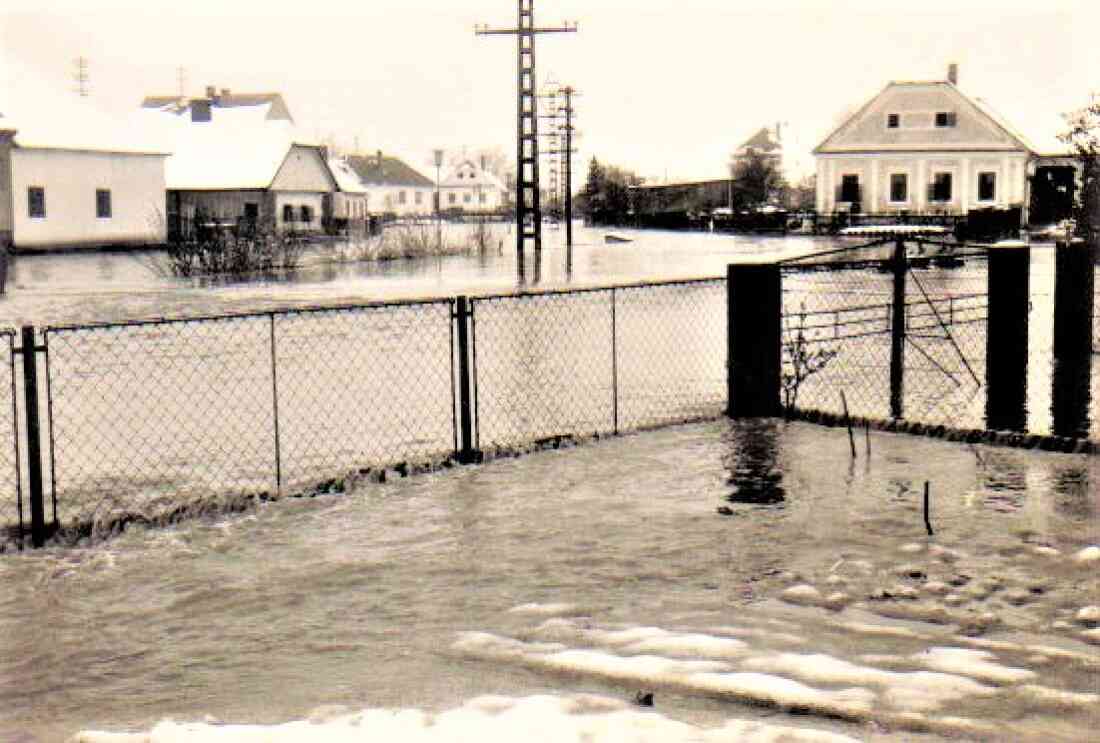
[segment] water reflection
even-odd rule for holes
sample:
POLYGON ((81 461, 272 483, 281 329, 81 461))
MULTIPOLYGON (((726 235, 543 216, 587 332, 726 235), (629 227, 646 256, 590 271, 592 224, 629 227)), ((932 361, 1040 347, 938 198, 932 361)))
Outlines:
POLYGON ((727 498, 730 502, 753 504, 781 504, 785 502, 785 490, 783 486, 783 472, 778 462, 779 450, 778 440, 781 422, 774 419, 760 419, 740 422, 729 428, 723 438, 728 450, 724 457, 724 466, 729 474, 728 483, 732 488, 727 498))

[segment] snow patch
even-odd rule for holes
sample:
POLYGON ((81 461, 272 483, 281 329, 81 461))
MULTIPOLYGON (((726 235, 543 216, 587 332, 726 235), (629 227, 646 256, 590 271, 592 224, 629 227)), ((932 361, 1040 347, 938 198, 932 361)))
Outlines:
POLYGON ((954 673, 1000 684, 1012 684, 1034 679, 1038 675, 1032 670, 1003 666, 992 661, 996 657, 988 651, 949 647, 933 647, 910 657, 928 668, 949 673, 954 673))

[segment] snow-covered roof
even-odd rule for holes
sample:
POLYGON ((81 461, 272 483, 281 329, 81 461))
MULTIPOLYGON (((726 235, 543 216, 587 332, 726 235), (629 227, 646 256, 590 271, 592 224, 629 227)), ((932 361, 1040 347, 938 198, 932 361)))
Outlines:
POLYGON ((985 98, 971 95, 960 89, 962 94, 984 113, 1024 144, 1035 154, 1047 156, 1062 156, 1071 154, 1071 147, 1057 138, 1068 127, 1060 112, 1007 108, 1002 101, 995 105, 985 98), (1005 112, 1011 114, 1006 117, 1005 112))
POLYGON ((141 108, 138 113, 146 126, 171 143, 172 155, 167 159, 165 174, 167 188, 174 190, 207 190, 264 189, 270 185, 293 145, 316 147, 316 143, 303 136, 289 120, 271 120, 266 117, 267 103, 214 110, 210 121, 193 122, 189 113, 181 113, 170 104, 161 108, 141 108))
POLYGON ((450 173, 440 184, 442 188, 480 187, 482 188, 504 190, 505 186, 501 180, 492 173, 481 168, 471 160, 464 160, 454 167, 450 173))
POLYGON ((157 136, 155 132, 136 124, 132 117, 111 115, 99 109, 91 98, 81 97, 72 92, 61 90, 38 77, 33 71, 8 60, 0 59, 0 66, 5 74, 0 80, 0 130, 15 130, 14 142, 19 147, 104 152, 150 154, 166 154, 171 150, 167 142, 157 136))
POLYGON ((192 105, 197 101, 209 101, 215 110, 231 108, 246 107, 261 112, 266 120, 285 120, 294 123, 288 107, 280 93, 232 93, 224 89, 208 98, 192 98, 176 96, 148 96, 142 102, 142 107, 174 112, 183 115, 189 115, 192 105))
POLYGON ((327 164, 336 182, 338 190, 342 192, 356 194, 363 194, 367 193, 367 189, 360 180, 358 176, 348 162, 342 158, 330 157, 327 164))

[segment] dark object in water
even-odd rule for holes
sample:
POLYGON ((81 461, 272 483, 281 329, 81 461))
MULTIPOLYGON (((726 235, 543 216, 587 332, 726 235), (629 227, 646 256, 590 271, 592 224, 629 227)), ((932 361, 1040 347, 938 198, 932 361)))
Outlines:
POLYGON ((964 265, 963 259, 953 255, 939 255, 932 258, 933 265, 942 268, 951 268, 960 267, 964 265))
POLYGON ((611 234, 607 234, 604 238, 606 243, 625 243, 632 242, 632 239, 626 238, 611 234))
POLYGON ((654 692, 648 692, 638 691, 635 695, 634 702, 636 705, 646 707, 654 707, 654 692))
POLYGON ((716 510, 718 514, 726 516, 730 516, 734 515, 734 511, 727 506, 718 506, 716 510))

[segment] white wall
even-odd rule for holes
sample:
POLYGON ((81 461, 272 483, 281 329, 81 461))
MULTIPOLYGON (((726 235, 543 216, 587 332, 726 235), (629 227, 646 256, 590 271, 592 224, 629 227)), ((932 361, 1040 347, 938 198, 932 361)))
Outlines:
POLYGON ((911 213, 944 212, 964 215, 974 208, 1024 206, 1027 154, 995 152, 943 153, 890 153, 818 155, 817 206, 820 213, 831 213, 837 210, 836 193, 844 175, 858 175, 862 193, 862 209, 864 213, 885 214, 904 210, 911 213), (935 172, 948 172, 952 174, 952 194, 949 202, 928 202, 927 190, 935 172), (890 176, 894 173, 905 173, 908 177, 908 200, 904 203, 890 202, 890 176), (981 171, 996 173, 995 195, 993 201, 978 201, 978 175, 981 171))
POLYGON ((164 156, 156 155, 89 152, 49 149, 12 148, 13 241, 15 246, 40 248, 65 245, 158 244, 164 242, 166 234, 164 156), (45 218, 30 218, 28 208, 28 189, 31 185, 45 188, 45 218), (96 189, 108 189, 111 193, 111 218, 97 218, 96 189))
POLYGON ((322 229, 323 206, 324 194, 312 192, 275 192, 274 197, 276 224, 276 229, 281 230, 291 228, 298 231, 316 231, 322 229), (293 206, 295 221, 289 224, 283 221, 283 213, 284 205, 293 206), (310 223, 301 222, 301 206, 309 206, 312 212, 310 223))

